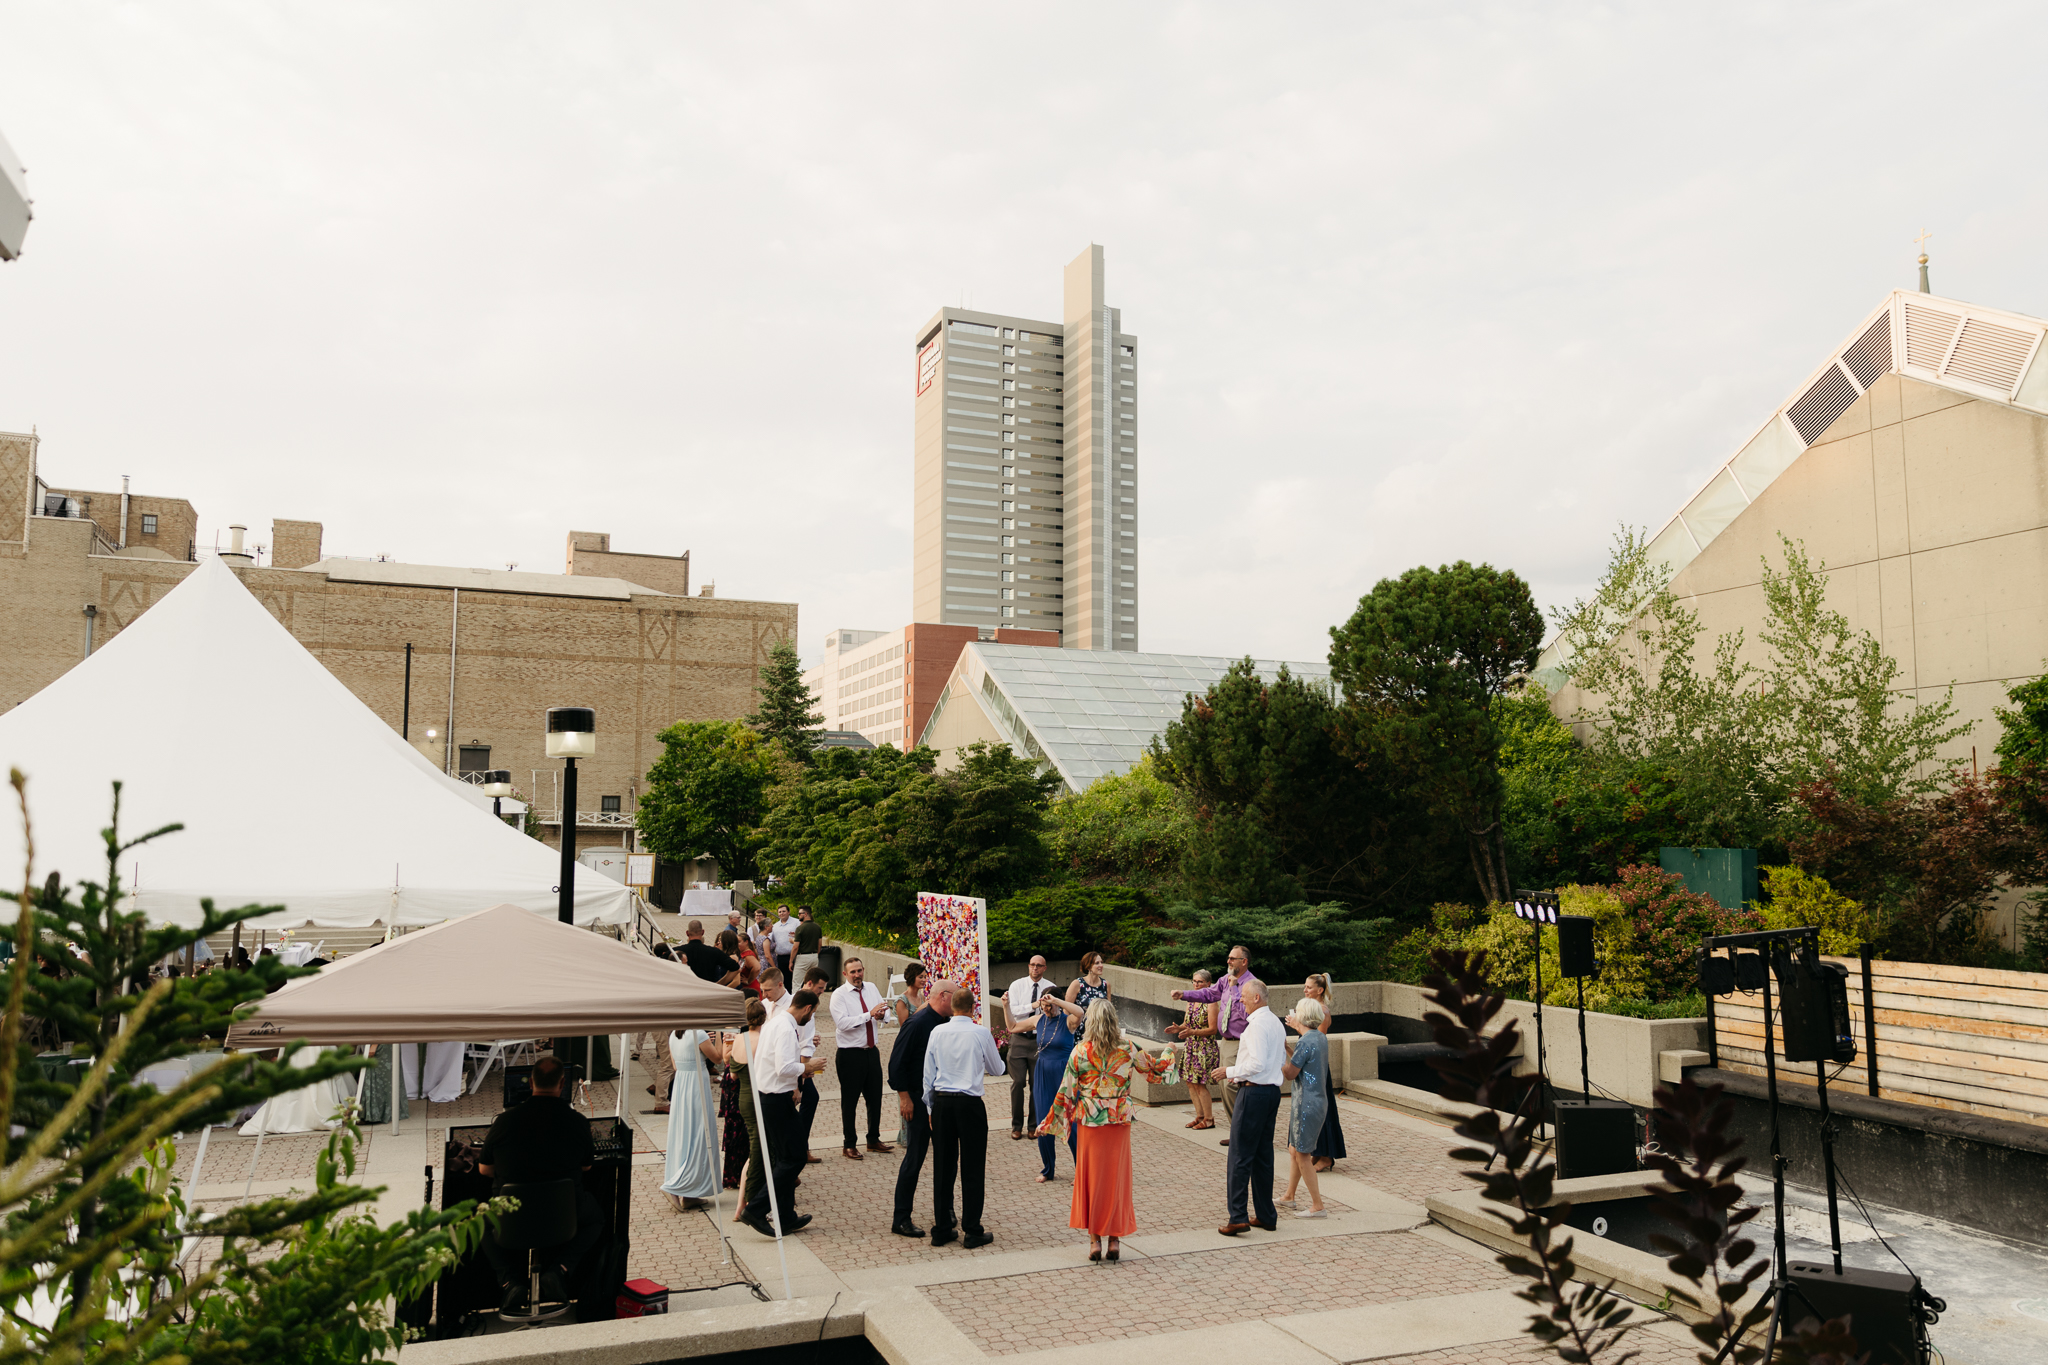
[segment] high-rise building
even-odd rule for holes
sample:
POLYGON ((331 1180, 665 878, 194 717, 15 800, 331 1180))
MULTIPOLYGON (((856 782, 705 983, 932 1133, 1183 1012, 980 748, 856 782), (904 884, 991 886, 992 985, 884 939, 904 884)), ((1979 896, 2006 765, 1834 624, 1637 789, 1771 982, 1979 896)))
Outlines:
POLYGON ((1058 630, 1065 648, 1138 650, 1136 338, 1121 331, 1120 312, 1104 303, 1103 248, 1092 245, 1065 267, 1061 323, 944 307, 916 334, 914 617, 920 622, 1058 630))

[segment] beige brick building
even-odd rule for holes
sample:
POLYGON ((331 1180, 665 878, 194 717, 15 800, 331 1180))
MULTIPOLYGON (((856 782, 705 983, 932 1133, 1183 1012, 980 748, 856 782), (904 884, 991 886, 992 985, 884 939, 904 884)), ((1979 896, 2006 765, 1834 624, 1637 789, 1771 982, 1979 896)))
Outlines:
MULTIPOLYGON (((409 737, 452 772, 505 767, 547 824, 550 843, 559 824, 558 764, 543 756, 543 712, 553 705, 585 705, 598 712, 599 757, 579 765, 578 844, 624 843, 645 771, 660 754, 659 731, 677 720, 737 719, 753 710, 758 673, 775 643, 796 633, 797 605, 689 595, 688 558, 613 552, 604 533, 571 532, 565 574, 461 568, 321 557, 319 522, 273 522, 270 565, 237 564, 242 581, 309 650, 394 729, 407 725, 406 645, 411 644, 409 737)), ((60 676, 94 649, 136 619, 194 568, 197 516, 183 500, 129 498, 129 544, 119 545, 121 495, 52 489, 38 477, 36 438, 0 432, 0 618, 6 621, 6 648, 0 651, 0 710, 10 709, 60 676), (155 538, 182 538, 175 556, 141 538, 144 505, 155 508, 155 538)), ((306 789, 251 797, 318 803, 318 753, 306 753, 306 789)), ((219 660, 222 686, 234 686, 234 659, 219 660)))

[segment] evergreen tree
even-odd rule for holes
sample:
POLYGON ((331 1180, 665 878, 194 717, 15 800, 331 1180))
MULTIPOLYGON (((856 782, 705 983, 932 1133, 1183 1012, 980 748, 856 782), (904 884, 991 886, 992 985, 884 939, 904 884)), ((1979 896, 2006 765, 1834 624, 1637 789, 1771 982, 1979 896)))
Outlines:
POLYGON ((766 737, 781 741, 792 755, 807 760, 818 746, 822 716, 815 709, 818 699, 803 681, 799 656, 793 642, 785 637, 773 646, 757 687, 758 709, 745 719, 766 737))

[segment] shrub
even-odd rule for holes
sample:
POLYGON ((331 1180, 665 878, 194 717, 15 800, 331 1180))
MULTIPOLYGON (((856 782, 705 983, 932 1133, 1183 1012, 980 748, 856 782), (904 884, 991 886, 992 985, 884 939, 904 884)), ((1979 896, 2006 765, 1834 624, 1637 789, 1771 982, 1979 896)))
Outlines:
POLYGON ((1073 957, 1086 950, 1100 951, 1111 960, 1135 965, 1143 950, 1145 936, 1158 918, 1156 903, 1148 892, 1131 886, 1064 886, 1031 888, 989 907, 990 961, 1016 961, 1040 952, 1049 958, 1073 957))
MULTIPOLYGON (((1390 969, 1408 974, 1393 978, 1417 982, 1426 971, 1430 951, 1485 951, 1488 984, 1513 999, 1530 1000, 1534 990, 1535 939, 1526 922, 1516 916, 1509 905, 1497 904, 1480 911, 1456 904, 1442 904, 1432 908, 1430 926, 1404 936, 1388 954, 1390 969)), ((1591 916, 1595 921, 1595 948, 1601 971, 1586 982, 1585 999, 1588 1008, 1606 1011, 1622 1002, 1642 1000, 1646 979, 1640 956, 1634 948, 1634 923, 1610 888, 1570 886, 1559 889, 1561 913, 1591 916)), ((1556 928, 1544 927, 1542 938, 1542 972, 1546 1004, 1569 1005, 1578 1003, 1578 982, 1561 977, 1556 928)))
POLYGON ((1708 896, 1685 889, 1681 876, 1644 863, 1623 868, 1621 882, 1614 890, 1621 906, 1633 919, 1635 949, 1641 961, 1647 998, 1654 1002, 1668 1001, 1697 987, 1697 954, 1701 940, 1707 936, 1755 930, 1763 927, 1762 916, 1753 910, 1728 910, 1708 896))
POLYGON ((1779 929, 1810 925, 1818 927, 1821 952, 1835 955, 1856 956, 1861 944, 1879 940, 1878 917, 1853 900, 1835 891, 1825 879, 1792 866, 1768 866, 1760 869, 1767 901, 1755 907, 1762 914, 1764 928, 1779 929))
POLYGON ((1276 908, 1179 904, 1168 908, 1172 926, 1161 933, 1150 954, 1156 967, 1170 975, 1186 976, 1199 967, 1221 971, 1231 946, 1242 943, 1250 953, 1252 974, 1269 983, 1304 977, 1311 972, 1327 972, 1336 980, 1374 979, 1382 974, 1385 950, 1393 920, 1353 918, 1344 905, 1333 902, 1316 905, 1297 902, 1276 908))

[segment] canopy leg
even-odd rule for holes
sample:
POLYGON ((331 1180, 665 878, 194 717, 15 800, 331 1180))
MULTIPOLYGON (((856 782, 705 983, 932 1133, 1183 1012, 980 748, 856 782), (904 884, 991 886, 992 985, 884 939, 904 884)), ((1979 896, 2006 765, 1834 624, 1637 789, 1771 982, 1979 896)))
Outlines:
MULTIPOLYGON (((188 1195, 199 1187, 210 1136, 211 1124, 202 1126, 193 1168, 186 1185, 188 1195)), ((186 1235, 181 1244, 178 1259, 180 1266, 189 1257, 198 1240, 196 1236, 186 1235)), ((191 1212, 188 1206, 185 1222, 189 1227, 191 1212)))
POLYGON ((628 1036, 623 1033, 619 1037, 620 1043, 618 1055, 620 1059, 619 1066, 620 1073, 617 1085, 616 1117, 622 1121, 626 1117, 626 1097, 631 1079, 631 1053, 628 1044, 628 1036))
POLYGON ((253 1186, 253 1181, 267 1129, 269 1099, 266 1099, 259 1111, 258 1121, 259 1127, 256 1146, 253 1152, 245 1184, 244 1198, 248 1198, 253 1186))
MULTIPOLYGON (((787 1270, 786 1253, 783 1244, 783 1219, 775 1189, 772 1157, 770 1153, 764 1113, 758 1088, 750 1081, 749 1087, 757 1117, 757 1131, 760 1135, 764 1185, 771 1207, 771 1217, 785 1291, 785 1301, 793 1297, 787 1270)), ((750 1050, 750 1069, 753 1058, 750 1050)))

